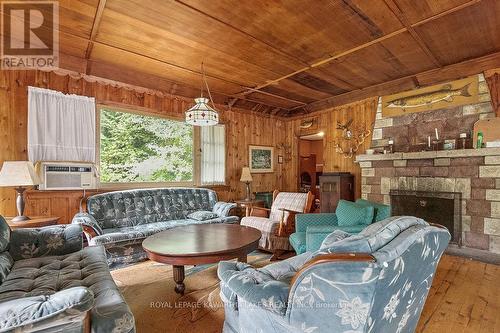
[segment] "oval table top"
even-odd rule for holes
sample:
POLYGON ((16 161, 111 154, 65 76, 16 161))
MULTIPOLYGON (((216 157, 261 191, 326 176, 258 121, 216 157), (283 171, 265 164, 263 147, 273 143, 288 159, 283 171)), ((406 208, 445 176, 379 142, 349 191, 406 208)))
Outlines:
POLYGON ((202 224, 200 225, 191 225, 173 228, 150 236, 143 241, 142 245, 146 252, 150 253, 163 257, 195 257, 220 255, 232 252, 244 251, 248 247, 257 247, 259 239, 261 238, 261 232, 254 228, 242 226, 235 224, 202 224))

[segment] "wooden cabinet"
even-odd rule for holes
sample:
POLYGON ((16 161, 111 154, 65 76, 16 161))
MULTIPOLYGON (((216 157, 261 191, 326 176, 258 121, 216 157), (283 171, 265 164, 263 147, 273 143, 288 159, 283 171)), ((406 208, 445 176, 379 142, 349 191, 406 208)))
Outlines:
POLYGON ((342 173, 324 173, 319 177, 321 202, 320 206, 320 210, 322 213, 335 212, 339 200, 342 199, 352 201, 354 200, 354 176, 349 173, 342 173))

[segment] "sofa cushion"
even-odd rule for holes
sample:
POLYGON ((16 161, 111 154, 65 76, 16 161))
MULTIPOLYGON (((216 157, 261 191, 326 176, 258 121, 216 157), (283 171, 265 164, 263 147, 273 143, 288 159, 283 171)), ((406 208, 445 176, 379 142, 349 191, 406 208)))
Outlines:
POLYGON ((251 227, 260 230, 262 234, 262 236, 259 242, 259 247, 265 249, 271 249, 270 241, 270 237, 276 233, 279 227, 280 223, 279 221, 274 221, 268 218, 248 216, 243 218, 240 223, 243 226, 251 227))
POLYGON ((92 246, 70 254, 59 256, 51 256, 19 260, 15 262, 10 273, 0 286, 0 302, 29 296, 50 295, 58 291, 80 286, 87 287, 94 295, 95 304, 91 311, 92 332, 110 332, 121 322, 123 330, 120 332, 128 332, 133 329, 134 323, 133 317, 129 309, 111 276, 107 264, 104 248, 92 246))
POLYGON ((366 207, 366 206, 370 206, 374 207, 374 217, 372 222, 375 222, 380 221, 391 216, 391 206, 374 202, 369 201, 364 199, 358 199, 357 201, 356 199, 356 204, 366 207))
POLYGON ((340 200, 337 207, 336 211, 336 215, 338 219, 338 225, 341 226, 366 225, 372 223, 374 214, 374 207, 370 206, 362 206, 352 202, 344 200, 340 200))
POLYGON ((0 215, 0 285, 9 273, 13 264, 13 260, 11 256, 7 250, 8 250, 10 239, 10 228, 4 218, 0 215))
POLYGON ((0 218, 0 253, 3 252, 8 249, 9 244, 10 240, 10 228, 5 220, 1 215, 0 218))
POLYGON ((218 217, 218 214, 210 211, 197 211, 187 215, 188 218, 191 219, 199 221, 203 221, 213 219, 218 217))
POLYGON ((14 262, 12 258, 12 257, 8 251, 3 251, 5 252, 0 253, 0 284, 2 283, 10 272, 13 264, 14 262))
POLYGON ((219 218, 208 220, 200 221, 189 219, 166 221, 153 223, 142 225, 128 227, 118 228, 104 229, 104 234, 91 239, 91 245, 102 245, 120 242, 131 242, 140 241, 151 235, 176 227, 197 224, 220 223, 224 222, 226 219, 219 218))
POLYGON ((289 237, 289 241, 295 251, 298 255, 303 253, 306 252, 306 232, 294 232, 296 233, 292 233, 289 237))
POLYGON ((346 238, 333 243, 331 247, 317 251, 316 254, 343 252, 364 253, 373 253, 390 242, 402 231, 414 225, 428 225, 425 221, 419 218, 408 216, 401 216, 399 217, 391 217, 370 225, 358 234, 346 238))

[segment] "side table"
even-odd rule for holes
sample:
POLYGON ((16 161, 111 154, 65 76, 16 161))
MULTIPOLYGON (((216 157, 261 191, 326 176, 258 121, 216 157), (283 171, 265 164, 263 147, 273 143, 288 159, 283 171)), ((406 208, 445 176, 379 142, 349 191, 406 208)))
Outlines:
POLYGON ((30 220, 15 222, 11 221, 13 217, 7 217, 5 218, 9 226, 13 231, 13 229, 26 228, 38 228, 57 224, 60 218, 61 217, 52 217, 36 216, 34 217, 30 217, 30 220))
POLYGON ((241 199, 243 200, 236 200, 235 203, 236 203, 238 208, 240 208, 240 211, 241 212, 242 209, 245 209, 245 215, 241 214, 242 213, 239 214, 241 218, 247 216, 249 216, 252 208, 255 207, 264 207, 265 202, 262 200, 254 200, 256 199, 251 200, 247 200, 241 199))

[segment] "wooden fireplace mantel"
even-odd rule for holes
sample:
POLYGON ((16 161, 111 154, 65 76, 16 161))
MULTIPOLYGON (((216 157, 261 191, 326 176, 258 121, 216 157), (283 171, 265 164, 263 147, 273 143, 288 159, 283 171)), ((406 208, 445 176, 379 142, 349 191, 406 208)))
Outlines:
POLYGON ((500 155, 500 148, 483 148, 479 149, 471 149, 449 150, 433 151, 415 152, 407 153, 379 154, 374 154, 370 155, 366 154, 356 156, 356 162, 372 161, 385 160, 400 160, 421 159, 444 158, 470 157, 481 156, 485 156, 500 155))

